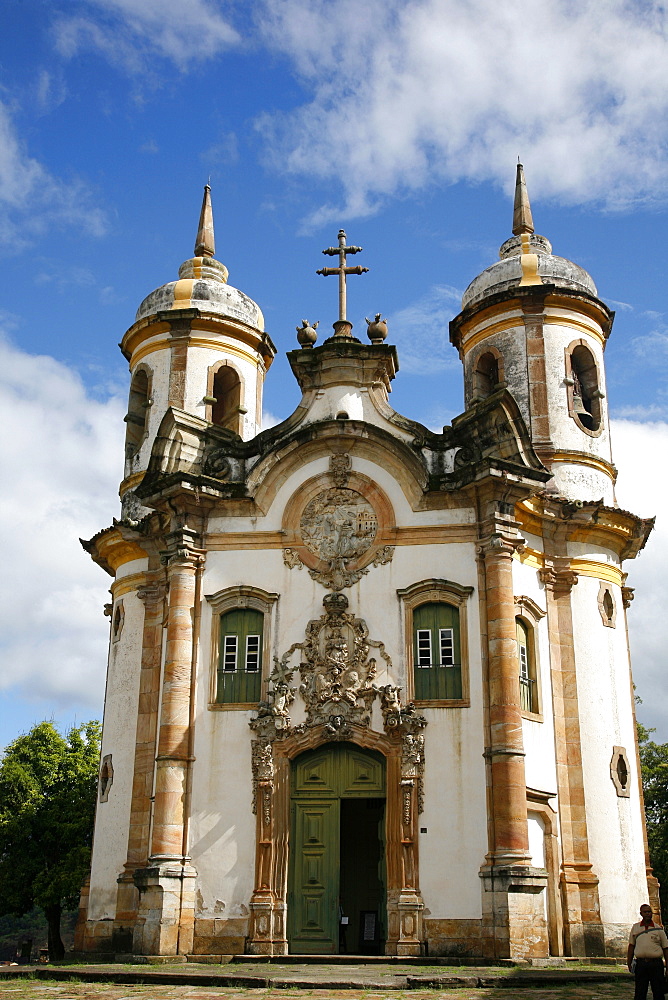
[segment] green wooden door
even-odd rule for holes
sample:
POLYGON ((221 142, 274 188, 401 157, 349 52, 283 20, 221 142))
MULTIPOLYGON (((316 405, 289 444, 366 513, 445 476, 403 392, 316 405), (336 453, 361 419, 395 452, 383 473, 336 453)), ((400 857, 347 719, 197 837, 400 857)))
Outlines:
POLYGON ((309 954, 329 954, 338 951, 338 883, 339 831, 339 799, 331 799, 327 801, 294 801, 293 806, 293 829, 295 841, 300 846, 293 856, 292 892, 289 904, 291 950, 296 953, 309 954))
POLYGON ((340 861, 341 799, 383 799, 385 794, 385 770, 382 755, 345 743, 340 743, 304 753, 293 762, 288 909, 288 935, 291 952, 297 954, 334 954, 339 952, 340 861))

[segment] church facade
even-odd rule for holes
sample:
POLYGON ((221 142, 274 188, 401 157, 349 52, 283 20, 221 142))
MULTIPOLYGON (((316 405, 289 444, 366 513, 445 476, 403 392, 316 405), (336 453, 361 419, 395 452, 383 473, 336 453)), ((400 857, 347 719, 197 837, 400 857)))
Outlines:
POLYGON ((399 363, 380 315, 368 323, 368 343, 355 338, 344 307, 352 248, 342 231, 324 273, 338 276, 340 310, 333 334, 318 345, 316 329, 304 321, 288 359, 303 396, 291 417, 260 433, 263 382, 275 353, 257 304, 227 283, 227 269, 214 256, 213 219, 207 187, 194 256, 180 267, 179 278, 147 296, 120 345, 131 371, 121 518, 83 545, 112 579, 110 644, 99 791, 90 882, 82 894, 76 944, 83 951, 141 955, 326 954, 450 955, 517 958, 623 954, 628 926, 642 900, 659 898, 648 860, 637 753, 626 617, 631 598, 622 564, 642 549, 652 524, 616 506, 603 351, 614 319, 585 270, 553 254, 549 240, 535 234, 522 169, 518 167, 513 233, 496 262, 471 282, 449 333, 463 363, 466 410, 438 434, 392 410, 388 397, 399 363))

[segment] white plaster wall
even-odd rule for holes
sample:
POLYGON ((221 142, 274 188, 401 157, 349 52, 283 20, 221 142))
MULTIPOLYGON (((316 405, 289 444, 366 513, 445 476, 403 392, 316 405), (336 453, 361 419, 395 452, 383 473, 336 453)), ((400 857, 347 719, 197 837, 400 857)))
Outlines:
POLYGON ((199 695, 200 710, 195 739, 196 762, 194 766, 190 852, 198 874, 197 915, 224 918, 248 916, 248 904, 253 888, 255 856, 255 830, 256 820, 251 808, 251 761, 249 720, 254 713, 243 711, 207 711, 206 696, 200 686, 199 695))
MULTIPOLYGON (((387 665, 377 650, 372 649, 378 668, 375 684, 394 683, 406 687, 403 607, 395 591, 429 577, 442 577, 476 589, 468 604, 470 707, 459 709, 427 709, 425 795, 425 811, 418 824, 429 832, 420 836, 421 886, 429 913, 435 917, 480 917, 481 907, 478 872, 486 851, 485 785, 479 623, 475 553, 473 543, 396 548, 392 563, 374 568, 355 585, 346 589, 350 612, 365 619, 371 640, 382 641, 393 664, 387 665)), ((247 905, 252 888, 254 857, 255 819, 250 810, 250 732, 247 712, 206 710, 211 682, 211 611, 208 603, 202 614, 201 665, 198 688, 198 721, 193 805, 194 809, 192 855, 200 874, 203 912, 211 913, 219 902, 225 903, 224 916, 247 905)), ((253 551, 210 552, 204 576, 204 593, 208 595, 237 584, 253 585, 281 595, 273 617, 272 654, 280 656, 295 642, 303 640, 306 623, 322 614, 325 589, 310 578, 306 568, 289 570, 283 563, 281 550, 253 551)), ((303 702, 298 694, 291 712, 295 725, 304 718, 303 702)), ((382 731, 380 708, 374 705, 372 727, 382 731)))
MULTIPOLYGON (((543 791, 556 793, 557 785, 554 746, 554 731, 548 624, 546 613, 534 627, 535 648, 539 689, 539 698, 542 722, 523 719, 523 731, 526 783, 528 787, 543 791)), ((547 612, 543 585, 539 583, 537 569, 513 559, 513 583, 515 595, 530 597, 542 611, 547 612)), ((518 607, 518 614, 523 612, 518 607)))
POLYGON ((481 918, 481 892, 478 872, 484 862, 487 849, 487 834, 485 764, 483 756, 483 720, 480 657, 476 630, 479 626, 476 614, 469 623, 471 707, 420 709, 428 722, 425 732, 425 808, 419 819, 420 836, 419 845, 420 886, 425 904, 425 916, 442 919, 453 918, 481 918))
POLYGON ((149 562, 148 557, 144 559, 139 559, 131 560, 121 565, 116 572, 116 581, 123 579, 136 573, 147 571, 149 562))
POLYGON ((635 753, 630 678, 623 609, 619 588, 611 584, 617 608, 617 624, 614 630, 603 625, 598 608, 599 580, 581 576, 572 594, 577 683, 590 856, 594 871, 600 879, 599 894, 603 923, 624 923, 630 920, 646 896, 644 853, 635 753), (615 744, 625 748, 629 767, 630 798, 618 797, 610 775, 610 764, 615 744))
POLYGON ((111 753, 114 775, 107 802, 97 804, 92 862, 88 920, 112 919, 115 915, 117 880, 127 859, 127 850, 134 765, 139 687, 139 668, 138 653, 141 649, 145 608, 134 592, 122 596, 125 615, 123 629, 119 640, 110 644, 101 752, 102 756, 111 753))

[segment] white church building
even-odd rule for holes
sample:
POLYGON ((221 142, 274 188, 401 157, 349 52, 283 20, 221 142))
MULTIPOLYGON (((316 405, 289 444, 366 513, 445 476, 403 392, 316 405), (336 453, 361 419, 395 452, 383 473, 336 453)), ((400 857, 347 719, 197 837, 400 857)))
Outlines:
POLYGON ((82 895, 76 946, 87 952, 152 955, 372 954, 527 958, 620 955, 639 903, 658 894, 649 866, 639 774, 626 619, 631 596, 623 564, 642 549, 653 524, 617 507, 603 353, 614 320, 586 270, 554 254, 547 238, 535 234, 522 169, 518 165, 513 234, 500 248, 500 259, 471 281, 449 334, 463 364, 466 410, 439 434, 394 411, 388 397, 400 364, 380 315, 359 340, 346 318, 346 278, 360 272, 343 232, 327 253, 339 282, 339 317, 329 338, 304 321, 288 358, 303 397, 289 418, 260 434, 263 382, 276 352, 257 304, 227 282, 228 269, 215 258, 210 191, 205 194, 194 257, 180 266, 179 277, 146 296, 120 346, 131 372, 121 518, 83 545, 111 578, 110 642, 99 791, 90 881, 82 895))

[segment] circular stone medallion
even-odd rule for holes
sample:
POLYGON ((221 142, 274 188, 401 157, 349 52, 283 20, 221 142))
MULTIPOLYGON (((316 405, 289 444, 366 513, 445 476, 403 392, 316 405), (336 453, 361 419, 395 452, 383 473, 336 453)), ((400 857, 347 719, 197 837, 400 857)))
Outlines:
POLYGON ((318 494, 305 507, 300 520, 300 527, 303 543, 310 552, 325 562, 341 559, 354 560, 361 556, 374 542, 378 526, 377 515, 369 501, 357 491, 346 488, 330 488, 318 494))

